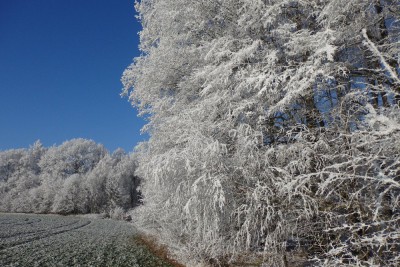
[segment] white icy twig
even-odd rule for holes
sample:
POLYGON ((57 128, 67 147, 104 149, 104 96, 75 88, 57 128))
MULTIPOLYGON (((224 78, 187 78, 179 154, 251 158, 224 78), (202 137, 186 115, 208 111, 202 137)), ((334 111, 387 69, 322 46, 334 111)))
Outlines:
POLYGON ((382 64, 386 69, 390 75, 392 79, 394 79, 396 83, 399 83, 400 85, 400 80, 396 73, 387 62, 382 54, 378 49, 375 44, 371 41, 367 35, 367 32, 365 28, 362 31, 363 36, 365 40, 363 43, 369 48, 371 52, 377 56, 380 60, 382 64))

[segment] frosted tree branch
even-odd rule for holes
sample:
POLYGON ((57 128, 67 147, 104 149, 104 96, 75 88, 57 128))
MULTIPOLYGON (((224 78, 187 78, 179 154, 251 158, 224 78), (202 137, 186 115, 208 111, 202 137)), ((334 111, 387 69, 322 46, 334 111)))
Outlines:
POLYGON ((376 57, 378 57, 381 63, 390 75, 391 78, 398 84, 400 84, 400 80, 396 73, 388 63, 382 54, 378 49, 374 43, 370 40, 367 34, 367 31, 364 27, 362 30, 362 34, 365 40, 364 43, 376 57))

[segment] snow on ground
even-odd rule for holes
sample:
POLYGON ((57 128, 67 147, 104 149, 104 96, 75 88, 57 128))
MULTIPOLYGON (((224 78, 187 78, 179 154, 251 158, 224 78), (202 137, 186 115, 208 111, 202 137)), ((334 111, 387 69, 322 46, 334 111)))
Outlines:
POLYGON ((129 223, 118 221, 87 218, 70 216, 19 214, 8 214, 0 213, 0 266, 4 267, 9 266, 107 266, 157 267, 171 266, 152 255, 143 247, 134 243, 135 230, 129 223))

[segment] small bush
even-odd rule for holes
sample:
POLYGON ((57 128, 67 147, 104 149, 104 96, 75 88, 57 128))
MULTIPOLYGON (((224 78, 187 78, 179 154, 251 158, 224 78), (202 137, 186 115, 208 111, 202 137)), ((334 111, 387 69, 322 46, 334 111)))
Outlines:
POLYGON ((119 207, 115 207, 115 208, 110 210, 109 212, 109 216, 111 219, 118 220, 123 220, 125 216, 125 210, 124 212, 123 208, 119 207))

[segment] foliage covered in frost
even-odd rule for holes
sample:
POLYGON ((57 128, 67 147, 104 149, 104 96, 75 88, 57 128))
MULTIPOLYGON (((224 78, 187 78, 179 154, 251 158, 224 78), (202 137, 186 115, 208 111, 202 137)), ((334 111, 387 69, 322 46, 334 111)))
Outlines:
POLYGON ((90 140, 80 139, 73 139, 60 145, 47 148, 43 147, 41 143, 37 142, 28 149, 9 150, 0 152, 0 211, 17 212, 58 213, 64 214, 79 213, 94 213, 107 212, 111 210, 129 209, 138 204, 139 198, 137 190, 139 180, 134 175, 136 165, 133 156, 125 154, 121 149, 111 154, 102 146, 90 140))
POLYGON ((399 74, 400 52, 400 2, 396 0, 260 0, 256 1, 240 0, 211 1, 207 0, 142 0, 136 5, 143 28, 140 34, 142 55, 123 73, 124 93, 149 121, 143 130, 151 134, 150 140, 138 147, 137 155, 139 162, 138 173, 143 179, 142 189, 144 205, 137 209, 137 222, 143 229, 161 236, 167 243, 176 244, 175 249, 183 258, 217 264, 239 261, 248 255, 259 257, 268 266, 288 266, 293 259, 315 265, 336 266, 399 266, 400 224, 400 91, 399 74))

